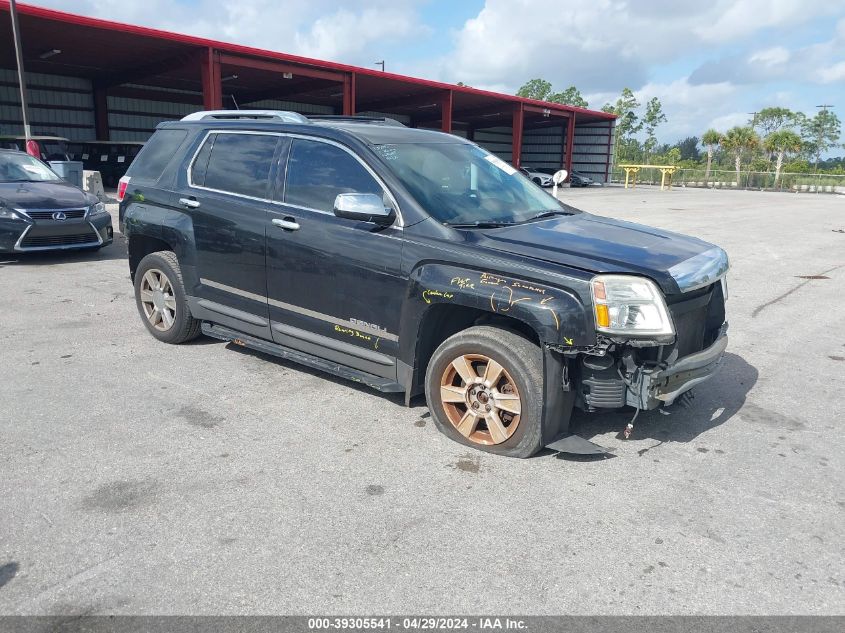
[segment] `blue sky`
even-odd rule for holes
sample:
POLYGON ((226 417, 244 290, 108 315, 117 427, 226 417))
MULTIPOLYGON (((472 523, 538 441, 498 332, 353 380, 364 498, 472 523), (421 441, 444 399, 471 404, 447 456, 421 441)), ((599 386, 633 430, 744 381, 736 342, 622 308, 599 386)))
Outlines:
POLYGON ((747 122, 749 113, 772 104, 813 113, 817 104, 831 103, 841 119, 845 120, 845 0, 713 0, 691 3, 674 0, 607 0, 542 2, 525 0, 250 0, 228 3, 211 0, 42 0, 34 4, 100 17, 371 67, 383 58, 389 71, 512 93, 529 78, 543 77, 559 89, 575 84, 595 108, 615 99, 623 87, 630 87, 643 103, 655 95, 663 102, 668 120, 657 132, 662 141, 671 142, 713 126, 722 129, 747 122))

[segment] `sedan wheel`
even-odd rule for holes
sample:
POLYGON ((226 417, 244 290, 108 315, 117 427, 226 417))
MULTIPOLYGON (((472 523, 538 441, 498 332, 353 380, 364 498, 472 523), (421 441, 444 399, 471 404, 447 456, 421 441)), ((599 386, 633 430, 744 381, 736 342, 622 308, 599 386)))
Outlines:
POLYGON ((157 330, 164 332, 170 330, 175 323, 177 305, 172 283, 165 273, 158 269, 149 269, 144 273, 140 286, 140 300, 146 317, 150 325, 157 330))

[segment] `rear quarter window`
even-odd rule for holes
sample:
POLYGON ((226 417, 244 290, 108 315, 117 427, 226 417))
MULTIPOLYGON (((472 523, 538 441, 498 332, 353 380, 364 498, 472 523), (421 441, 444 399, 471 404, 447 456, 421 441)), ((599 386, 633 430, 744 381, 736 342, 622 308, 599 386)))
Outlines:
POLYGON ((161 177, 170 161, 178 152, 179 148, 187 137, 187 131, 178 129, 165 129, 156 131, 143 147, 137 158, 132 163, 127 175, 136 179, 151 180, 155 181, 161 177))

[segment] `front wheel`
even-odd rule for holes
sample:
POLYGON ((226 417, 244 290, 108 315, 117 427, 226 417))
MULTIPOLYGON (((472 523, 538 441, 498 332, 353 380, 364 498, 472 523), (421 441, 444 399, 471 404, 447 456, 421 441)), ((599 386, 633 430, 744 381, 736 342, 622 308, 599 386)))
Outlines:
POLYGON ((488 326, 477 326, 457 333, 442 343, 435 352, 427 368, 425 384, 426 397, 433 420, 440 431, 455 441, 488 452, 515 457, 529 457, 542 448, 543 376, 542 352, 538 346, 517 333, 506 329, 488 326))

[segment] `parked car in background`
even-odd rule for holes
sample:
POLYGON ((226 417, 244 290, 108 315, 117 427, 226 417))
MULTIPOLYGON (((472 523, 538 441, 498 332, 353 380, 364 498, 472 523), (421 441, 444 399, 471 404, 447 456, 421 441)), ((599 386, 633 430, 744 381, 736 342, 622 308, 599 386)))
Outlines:
POLYGON ((585 187, 593 185, 598 183, 594 179, 581 172, 573 170, 570 175, 570 187, 585 187))
MULTIPOLYGON (((575 170, 571 170, 568 180, 571 187, 584 187, 599 183, 594 179, 581 172, 575 170)), ((537 169, 545 174, 552 175, 558 170, 547 168, 539 168, 537 169)))
POLYGON ((530 179, 536 184, 542 187, 551 187, 553 183, 551 176, 545 172, 532 168, 523 167, 519 169, 524 175, 530 179))
POLYGON ((98 249, 114 241, 111 217, 104 205, 94 196, 63 180, 43 162, 19 150, 0 149, 0 253, 77 249, 98 249))
POLYGON ((113 188, 117 187, 118 181, 125 173, 145 143, 140 142, 120 141, 87 141, 70 143, 69 147, 73 160, 82 161, 84 170, 99 171, 105 187, 113 188))
MULTIPOLYGON (((727 256, 722 249, 698 239, 575 210, 527 181, 514 167, 470 141, 442 132, 410 128, 380 118, 307 118, 292 112, 196 112, 182 120, 161 123, 118 187, 120 218, 128 246, 128 265, 140 320, 155 339, 175 345, 204 334, 328 372, 383 391, 405 393, 405 401, 424 393, 437 429, 459 443, 502 455, 526 457, 546 446, 588 445, 590 453, 600 448, 568 433, 573 406, 589 412, 630 406, 642 411, 668 405, 715 373, 727 346, 725 313, 727 256)), ((350 420, 365 432, 367 421, 350 420)))
MULTIPOLYGON (((39 154, 38 158, 45 162, 50 161, 66 161, 73 160, 70 155, 68 147, 68 139, 56 136, 32 136, 31 140, 36 147, 39 154)), ((17 136, 0 136, 0 148, 18 150, 23 152, 27 152, 25 136, 19 135, 17 136)))

